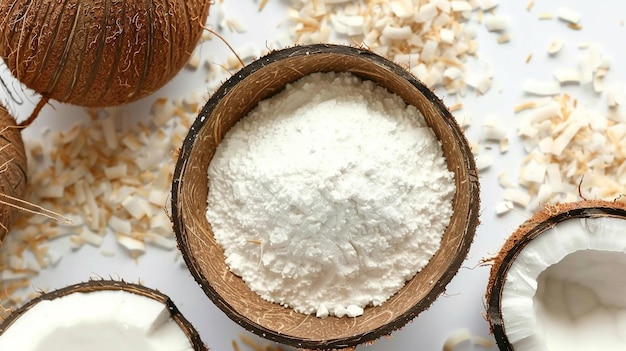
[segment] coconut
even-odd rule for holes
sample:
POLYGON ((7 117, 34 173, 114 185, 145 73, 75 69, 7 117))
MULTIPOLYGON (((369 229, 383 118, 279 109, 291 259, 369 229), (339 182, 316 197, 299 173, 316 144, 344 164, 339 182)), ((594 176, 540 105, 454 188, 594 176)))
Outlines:
POLYGON ((211 0, 199 0, 112 1, 108 0, 86 1, 73 0, 61 1, 24 0, 0 1, 0 55, 14 76, 25 85, 47 98, 82 106, 94 107, 118 105, 139 99, 155 91, 174 77, 186 63, 200 38, 211 0))
POLYGON ((0 324, 0 350, 30 350, 67 351, 88 349, 94 351, 119 350, 148 351, 195 351, 208 350, 193 327, 182 315, 171 300, 165 295, 155 290, 140 285, 116 281, 99 280, 73 285, 41 295, 14 312, 0 324))
POLYGON ((25 196, 27 181, 27 168, 26 155, 20 130, 16 125, 15 121, 6 108, 0 104, 0 213, 0 244, 7 234, 15 216, 18 207, 21 207, 18 202, 25 196))
POLYGON ((626 206, 623 202, 586 201, 548 206, 523 223, 507 240, 494 260, 486 296, 487 302, 487 318, 500 350, 590 350, 594 349, 615 350, 626 349, 626 279, 623 273, 626 269, 626 206))

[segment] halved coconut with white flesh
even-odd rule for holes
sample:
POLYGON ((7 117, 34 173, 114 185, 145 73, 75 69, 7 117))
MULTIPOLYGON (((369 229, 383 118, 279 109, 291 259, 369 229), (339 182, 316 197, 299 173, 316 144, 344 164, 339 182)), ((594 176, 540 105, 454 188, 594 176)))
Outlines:
POLYGON ((590 201, 572 203, 549 206, 529 219, 507 240, 494 262, 487 292, 487 317, 500 350, 548 350, 553 351, 626 350, 626 205, 620 202, 590 201))
POLYGON ((191 324, 184 318, 170 299, 162 293, 139 285, 124 282, 101 280, 77 284, 39 296, 14 312, 0 324, 0 350, 41 351, 76 351, 80 350, 101 351, 192 351, 208 350, 191 324))

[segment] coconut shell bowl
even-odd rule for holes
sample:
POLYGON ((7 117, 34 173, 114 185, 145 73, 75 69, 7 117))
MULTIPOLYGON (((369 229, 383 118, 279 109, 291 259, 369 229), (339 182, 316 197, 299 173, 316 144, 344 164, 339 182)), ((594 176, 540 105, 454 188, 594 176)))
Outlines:
MULTIPOLYGON (((195 351, 208 351, 208 349, 193 326, 181 313, 170 298, 166 295, 154 289, 137 284, 122 281, 106 280, 91 280, 89 281, 75 284, 39 295, 11 313, 8 317, 0 322, 0 335, 4 333, 23 316, 41 302, 51 302, 74 294, 81 295, 98 292, 109 291, 122 292, 150 299, 162 304, 166 307, 169 312, 169 316, 178 326, 187 337, 191 348, 195 351)), ((58 323, 55 327, 57 331, 73 327, 71 323, 67 325, 60 322, 52 315, 50 320, 45 322, 51 327, 58 323)), ((117 311, 118 316, 123 315, 124 310, 132 309, 127 301, 126 306, 117 311)), ((124 297, 120 297, 120 301, 124 301, 124 297)), ((89 311, 97 316, 97 312, 89 311)))
POLYGON ((191 127, 179 154, 172 186, 172 218, 179 247, 190 271, 208 297, 230 318, 244 328, 264 338, 284 344, 305 349, 349 349, 363 343, 369 343, 402 327, 431 305, 457 272, 466 257, 478 223, 479 205, 479 184, 473 157, 462 131, 449 111, 438 97, 405 69, 365 49, 339 45, 315 44, 304 46, 297 46, 272 52, 246 66, 224 83, 210 98, 191 127), (206 215, 208 189, 207 168, 221 140, 230 129, 262 100, 269 98, 281 91, 286 85, 312 73, 331 72, 349 72, 365 80, 370 80, 398 95, 407 103, 418 108, 440 141, 449 171, 454 172, 456 189, 453 199, 453 213, 438 250, 425 267, 406 283, 401 290, 380 306, 365 308, 363 315, 356 317, 330 317, 322 319, 296 312, 290 308, 266 301, 250 289, 242 279, 230 272, 221 247, 216 242, 206 215))

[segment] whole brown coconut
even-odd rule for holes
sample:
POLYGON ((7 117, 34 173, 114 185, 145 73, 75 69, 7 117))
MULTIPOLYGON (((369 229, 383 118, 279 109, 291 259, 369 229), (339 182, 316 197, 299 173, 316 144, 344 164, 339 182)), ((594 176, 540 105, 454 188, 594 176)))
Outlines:
POLYGON ((6 202, 15 203, 10 199, 14 198, 21 199, 25 196, 27 181, 27 160, 23 142, 19 128, 17 128, 14 118, 10 115, 6 108, 0 104, 0 244, 3 241, 7 234, 16 212, 16 208, 6 204, 6 202))
POLYGON ((57 1, 35 0, 2 0, 0 4, 0 54, 14 76, 25 85, 45 97, 72 104, 90 107, 100 107, 117 105, 132 102, 154 92, 174 77, 186 63, 200 38, 211 0, 73 0, 57 1))

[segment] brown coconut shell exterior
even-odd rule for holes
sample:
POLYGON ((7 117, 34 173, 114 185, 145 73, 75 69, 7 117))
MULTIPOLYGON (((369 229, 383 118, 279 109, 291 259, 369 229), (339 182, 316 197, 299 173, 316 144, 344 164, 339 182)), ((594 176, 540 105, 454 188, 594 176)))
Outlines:
MULTIPOLYGON (((0 192, 0 201, 13 203, 10 198, 23 199, 26 193, 27 181, 27 162, 25 150, 20 129, 16 126, 16 122, 5 107, 0 104, 0 151, 0 192)), ((6 236, 19 210, 15 207, 2 204, 0 207, 0 245, 6 236)))
POLYGON ((14 76, 25 85, 45 97, 72 104, 90 107, 99 107, 123 104, 139 99, 155 91, 173 78, 187 62, 200 38, 211 0, 153 0, 149 1, 129 0, 78 0, 56 1, 34 0, 7 0, 0 2, 0 55, 14 76))
POLYGON ((198 333, 188 320, 186 320, 170 298, 164 294, 156 290, 137 284, 111 280, 93 280, 69 286, 43 294, 31 300, 25 305, 11 313, 0 325, 0 335, 6 331, 13 323, 34 306, 41 301, 51 301, 61 297, 76 293, 88 293, 100 291, 123 291, 155 300, 165 305, 170 312, 171 318, 178 324, 181 329, 187 336, 192 346, 194 351, 208 351, 208 349, 201 339, 198 333))
POLYGON ((493 259, 486 294, 486 316, 490 325, 490 329, 495 338, 500 350, 514 351, 513 346, 509 343, 506 333, 506 327, 503 322, 501 311, 501 298, 508 271, 517 257, 523 250, 527 244, 562 221, 579 218, 615 217, 626 220, 626 203, 621 201, 583 200, 577 202, 547 205, 540 211, 536 213, 522 224, 509 237, 503 245, 498 255, 493 259))
POLYGON ((479 183, 472 153, 462 131, 446 107, 436 95, 402 67, 365 49, 339 45, 317 44, 289 48, 273 52, 243 68, 222 85, 207 103, 192 126, 181 149, 175 171, 172 187, 172 218, 179 247, 192 274, 208 296, 227 316, 246 329, 262 337, 299 348, 314 349, 345 349, 386 336, 403 326, 428 307, 442 293, 465 259, 478 224, 479 206, 479 183), (354 318, 342 318, 330 317, 322 319, 300 313, 262 299, 248 287, 242 279, 232 274, 226 264, 222 249, 216 242, 205 215, 208 189, 207 169, 215 150, 227 131, 261 101, 281 91, 285 85, 311 73, 329 71, 350 72, 364 79, 371 80, 397 94, 420 110, 439 139, 450 170, 455 173, 456 191, 453 202, 454 212, 439 249, 427 266, 405 285, 400 291, 381 306, 365 308, 364 315, 354 318))

